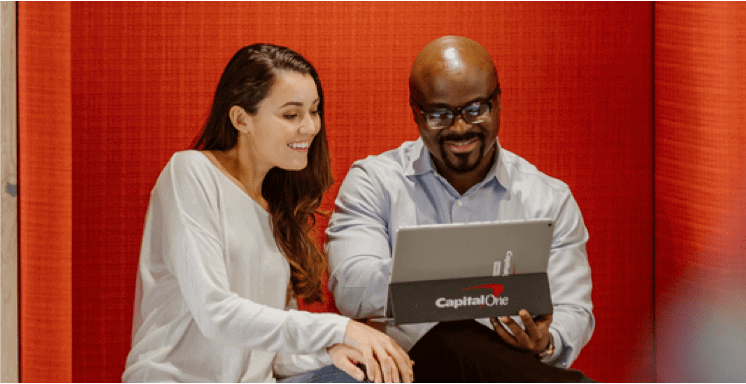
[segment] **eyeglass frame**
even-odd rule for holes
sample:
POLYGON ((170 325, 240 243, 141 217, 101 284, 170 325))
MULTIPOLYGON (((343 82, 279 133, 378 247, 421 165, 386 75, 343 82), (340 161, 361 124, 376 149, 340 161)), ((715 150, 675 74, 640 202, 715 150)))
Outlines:
POLYGON ((473 101, 462 107, 450 108, 438 108, 446 111, 446 113, 450 112, 453 116, 449 125, 441 127, 433 127, 429 124, 423 107, 410 96, 410 101, 416 105, 419 110, 421 116, 425 121, 428 128, 434 130, 440 130, 450 128, 456 121, 457 117, 461 116, 464 121, 470 124, 475 124, 484 121, 472 122, 467 121, 463 114, 463 109, 467 108, 475 103, 480 103, 484 102, 488 104, 488 113, 491 112, 494 107, 493 101, 495 97, 501 94, 500 84, 499 83, 490 95, 485 101, 473 101))

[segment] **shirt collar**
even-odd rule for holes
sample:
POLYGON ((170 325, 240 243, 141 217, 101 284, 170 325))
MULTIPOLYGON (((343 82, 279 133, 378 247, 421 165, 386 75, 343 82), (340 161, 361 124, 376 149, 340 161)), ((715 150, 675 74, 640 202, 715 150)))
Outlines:
POLYGON ((418 138, 407 155, 407 162, 405 170, 405 176, 410 176, 421 175, 435 172, 433 167, 431 158, 429 152, 421 138, 418 138))
POLYGON ((498 138, 496 142, 498 157, 497 155, 497 160, 488 174, 488 178, 494 177, 499 185, 506 189, 507 189, 509 178, 505 164, 505 159, 507 155, 506 151, 502 149, 498 138))
MULTIPOLYGON (((430 154, 421 138, 418 138, 407 155, 407 163, 404 171, 405 176, 415 176, 430 173, 436 173, 432 165, 432 160, 430 154)), ((493 164, 482 183, 483 184, 494 178, 503 188, 508 179, 507 171, 503 163, 504 153, 498 139, 496 139, 497 154, 497 160, 493 164)))

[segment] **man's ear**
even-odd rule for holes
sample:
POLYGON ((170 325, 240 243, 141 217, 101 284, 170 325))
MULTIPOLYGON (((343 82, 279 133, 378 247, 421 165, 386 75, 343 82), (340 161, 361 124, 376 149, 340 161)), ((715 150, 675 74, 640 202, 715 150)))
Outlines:
POLYGON ((418 115, 416 111, 415 107, 412 100, 410 100, 409 103, 410 107, 412 111, 414 122, 417 124, 419 124, 418 119, 418 115))
POLYGON ((229 117, 234 127, 241 133, 245 134, 250 132, 252 124, 251 116, 241 107, 235 105, 230 108, 229 113, 229 117))

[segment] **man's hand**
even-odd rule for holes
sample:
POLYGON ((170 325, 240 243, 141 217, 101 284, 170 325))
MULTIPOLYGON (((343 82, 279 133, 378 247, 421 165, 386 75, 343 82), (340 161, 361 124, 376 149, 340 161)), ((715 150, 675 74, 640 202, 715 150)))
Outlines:
POLYGON ((523 309, 519 312, 519 316, 524 324, 525 330, 516 322, 512 318, 505 316, 500 319, 494 318, 490 319, 493 326, 498 335, 507 343, 512 346, 538 354, 545 350, 549 344, 550 337, 549 328, 552 321, 552 315, 545 315, 539 316, 534 319, 527 310, 523 309), (512 335, 504 328, 502 324, 512 331, 512 335))

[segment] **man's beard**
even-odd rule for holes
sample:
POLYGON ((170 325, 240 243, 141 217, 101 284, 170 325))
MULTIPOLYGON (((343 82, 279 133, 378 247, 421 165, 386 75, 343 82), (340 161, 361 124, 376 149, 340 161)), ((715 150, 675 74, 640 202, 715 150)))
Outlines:
POLYGON ((444 164, 450 171, 460 174, 468 173, 476 169, 483 159, 485 150, 484 146, 486 136, 484 132, 480 130, 471 130, 461 135, 445 135, 438 138, 438 142, 444 164), (474 138, 479 138, 479 144, 477 148, 477 158, 471 163, 469 158, 473 153, 464 153, 456 154, 446 150, 445 141, 461 142, 470 140, 474 138), (452 156, 456 157, 454 160, 452 156))

